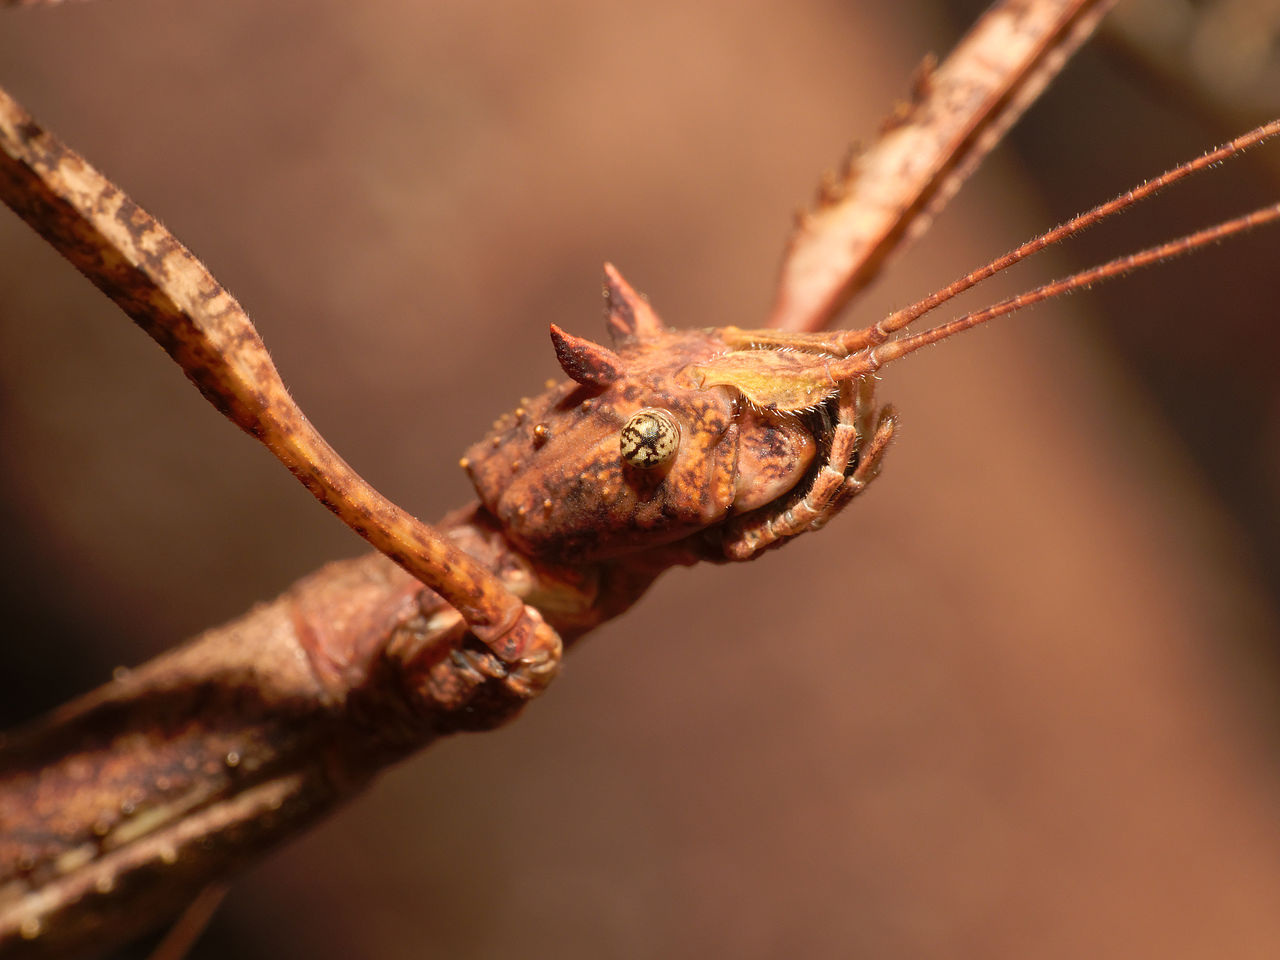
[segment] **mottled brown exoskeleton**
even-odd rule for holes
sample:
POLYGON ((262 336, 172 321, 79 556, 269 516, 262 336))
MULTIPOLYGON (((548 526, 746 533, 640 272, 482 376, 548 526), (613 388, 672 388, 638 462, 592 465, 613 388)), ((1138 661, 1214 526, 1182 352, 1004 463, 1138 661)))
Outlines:
POLYGON ((492 433, 469 450, 463 461, 483 504, 522 553, 556 565, 611 560, 633 553, 678 546, 705 560, 745 560, 788 537, 820 527, 876 476, 896 422, 890 407, 875 415, 870 378, 835 380, 828 372, 828 363, 848 356, 840 336, 736 329, 669 330, 612 266, 606 266, 607 323, 614 350, 551 327, 557 358, 570 378, 499 419, 492 433))

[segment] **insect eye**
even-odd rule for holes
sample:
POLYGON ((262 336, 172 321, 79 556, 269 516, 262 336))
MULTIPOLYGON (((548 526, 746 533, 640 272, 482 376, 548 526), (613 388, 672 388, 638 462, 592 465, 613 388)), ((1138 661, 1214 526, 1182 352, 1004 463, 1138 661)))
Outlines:
POLYGON ((620 450, 622 457, 627 464, 640 469, 651 469, 667 463, 673 458, 679 446, 680 434, 675 421, 664 411, 653 409, 644 409, 633 415, 623 427, 620 433, 620 450))

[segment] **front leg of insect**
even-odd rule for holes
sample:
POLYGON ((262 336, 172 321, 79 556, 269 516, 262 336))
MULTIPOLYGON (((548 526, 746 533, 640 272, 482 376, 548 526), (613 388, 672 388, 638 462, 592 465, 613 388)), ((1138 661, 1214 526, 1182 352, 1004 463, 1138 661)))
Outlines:
MULTIPOLYGON (((819 529, 856 495, 864 490, 873 478, 878 476, 884 455, 896 432, 898 419, 896 409, 890 404, 886 404, 875 417, 874 433, 865 426, 859 429, 859 438, 868 438, 865 443, 860 439, 854 468, 846 478, 836 502, 826 514, 809 525, 809 529, 819 529)), ((871 422, 868 415, 867 426, 871 422)))
POLYGON ((836 405, 837 417, 831 436, 828 452, 809 487, 798 500, 754 512, 728 522, 724 541, 726 558, 747 561, 769 547, 807 531, 820 529, 878 475, 885 453, 896 429, 897 412, 888 405, 876 415, 872 397, 872 380, 846 381, 841 383, 836 405), (874 418, 874 434, 869 427, 874 418))

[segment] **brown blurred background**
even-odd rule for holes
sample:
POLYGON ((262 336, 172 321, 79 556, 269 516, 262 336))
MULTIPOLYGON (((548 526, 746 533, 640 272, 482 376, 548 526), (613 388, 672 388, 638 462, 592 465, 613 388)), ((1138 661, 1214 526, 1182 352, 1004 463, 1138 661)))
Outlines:
MULTIPOLYGON (((238 883, 194 957, 495 957, 1274 957, 1280 950, 1277 603, 1280 598, 1280 396, 1275 381, 1278 234, 1274 229, 980 331, 889 371, 880 394, 900 405, 905 425, 880 485, 826 531, 747 566, 675 571, 636 609, 577 649, 561 681, 508 730, 447 742, 386 777, 372 793, 238 883)), ((546 324, 600 333, 599 263, 611 258, 674 325, 757 324, 764 315, 790 214, 854 138, 869 139, 925 52, 947 50, 977 11, 965 4, 912 2, 530 3, 122 0, 2 13, 0 83, 185 239, 252 312, 296 396, 333 443, 389 495, 428 518, 469 498, 456 457, 494 417, 555 372, 546 324)), ((4 722, 17 723, 267 596, 323 562, 362 548, 253 443, 217 417, 146 338, 7 213, 0 217, 0 506, 4 511, 4 722)), ((929 234, 864 299, 851 322, 868 322, 1071 214, 1280 111, 1268 50, 1242 67, 1272 15, 1263 4, 1142 4, 1080 58, 929 234)), ((982 299, 1277 199, 1280 148, 1269 146, 1043 258, 982 299)))

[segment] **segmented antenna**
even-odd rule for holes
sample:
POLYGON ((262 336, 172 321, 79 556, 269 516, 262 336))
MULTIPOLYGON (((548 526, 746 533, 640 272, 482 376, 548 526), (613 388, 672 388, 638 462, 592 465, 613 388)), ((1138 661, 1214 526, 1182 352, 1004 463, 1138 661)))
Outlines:
POLYGON ((1133 254, 1126 255, 1041 286, 922 332, 865 349, 844 360, 829 364, 828 371, 833 379, 856 378, 870 373, 887 363, 995 318, 1060 294, 1120 275, 1184 253, 1280 218, 1280 202, 1133 254))
MULTIPOLYGON (((1280 118, 1244 134, 1198 158, 1183 164, 1075 217, 1059 226, 1037 237, 917 302, 893 313, 867 328, 843 332, 840 343, 851 353, 885 343, 893 333, 904 328, 915 320, 980 282, 1045 248, 1071 236, 1187 177, 1217 164, 1280 133, 1280 118)), ((1153 261, 1146 261, 1094 277, 1086 283, 1123 273, 1153 261)), ((1006 313, 1055 294, 1049 292, 1002 311, 1006 313)), ((1021 296, 1030 297, 1054 285, 1049 284, 1021 296)), ((1201 242, 1209 242, 1237 231, 1232 230, 1201 242)), ((1164 246, 1172 246, 1199 235, 1194 234, 1164 246)), ((1159 259, 1185 251, 1180 249, 1155 258, 1159 259)), ((1133 255, 1141 258, 1160 248, 1133 255)), ((1058 290, 1075 289, 1081 283, 1058 290)), ((1102 270, 1112 265, 1107 264, 1093 269, 1102 270)), ((1070 278, 1054 283, 1067 283, 1070 278)), ((1191 249, 1199 243, 1183 248, 1191 249)))

